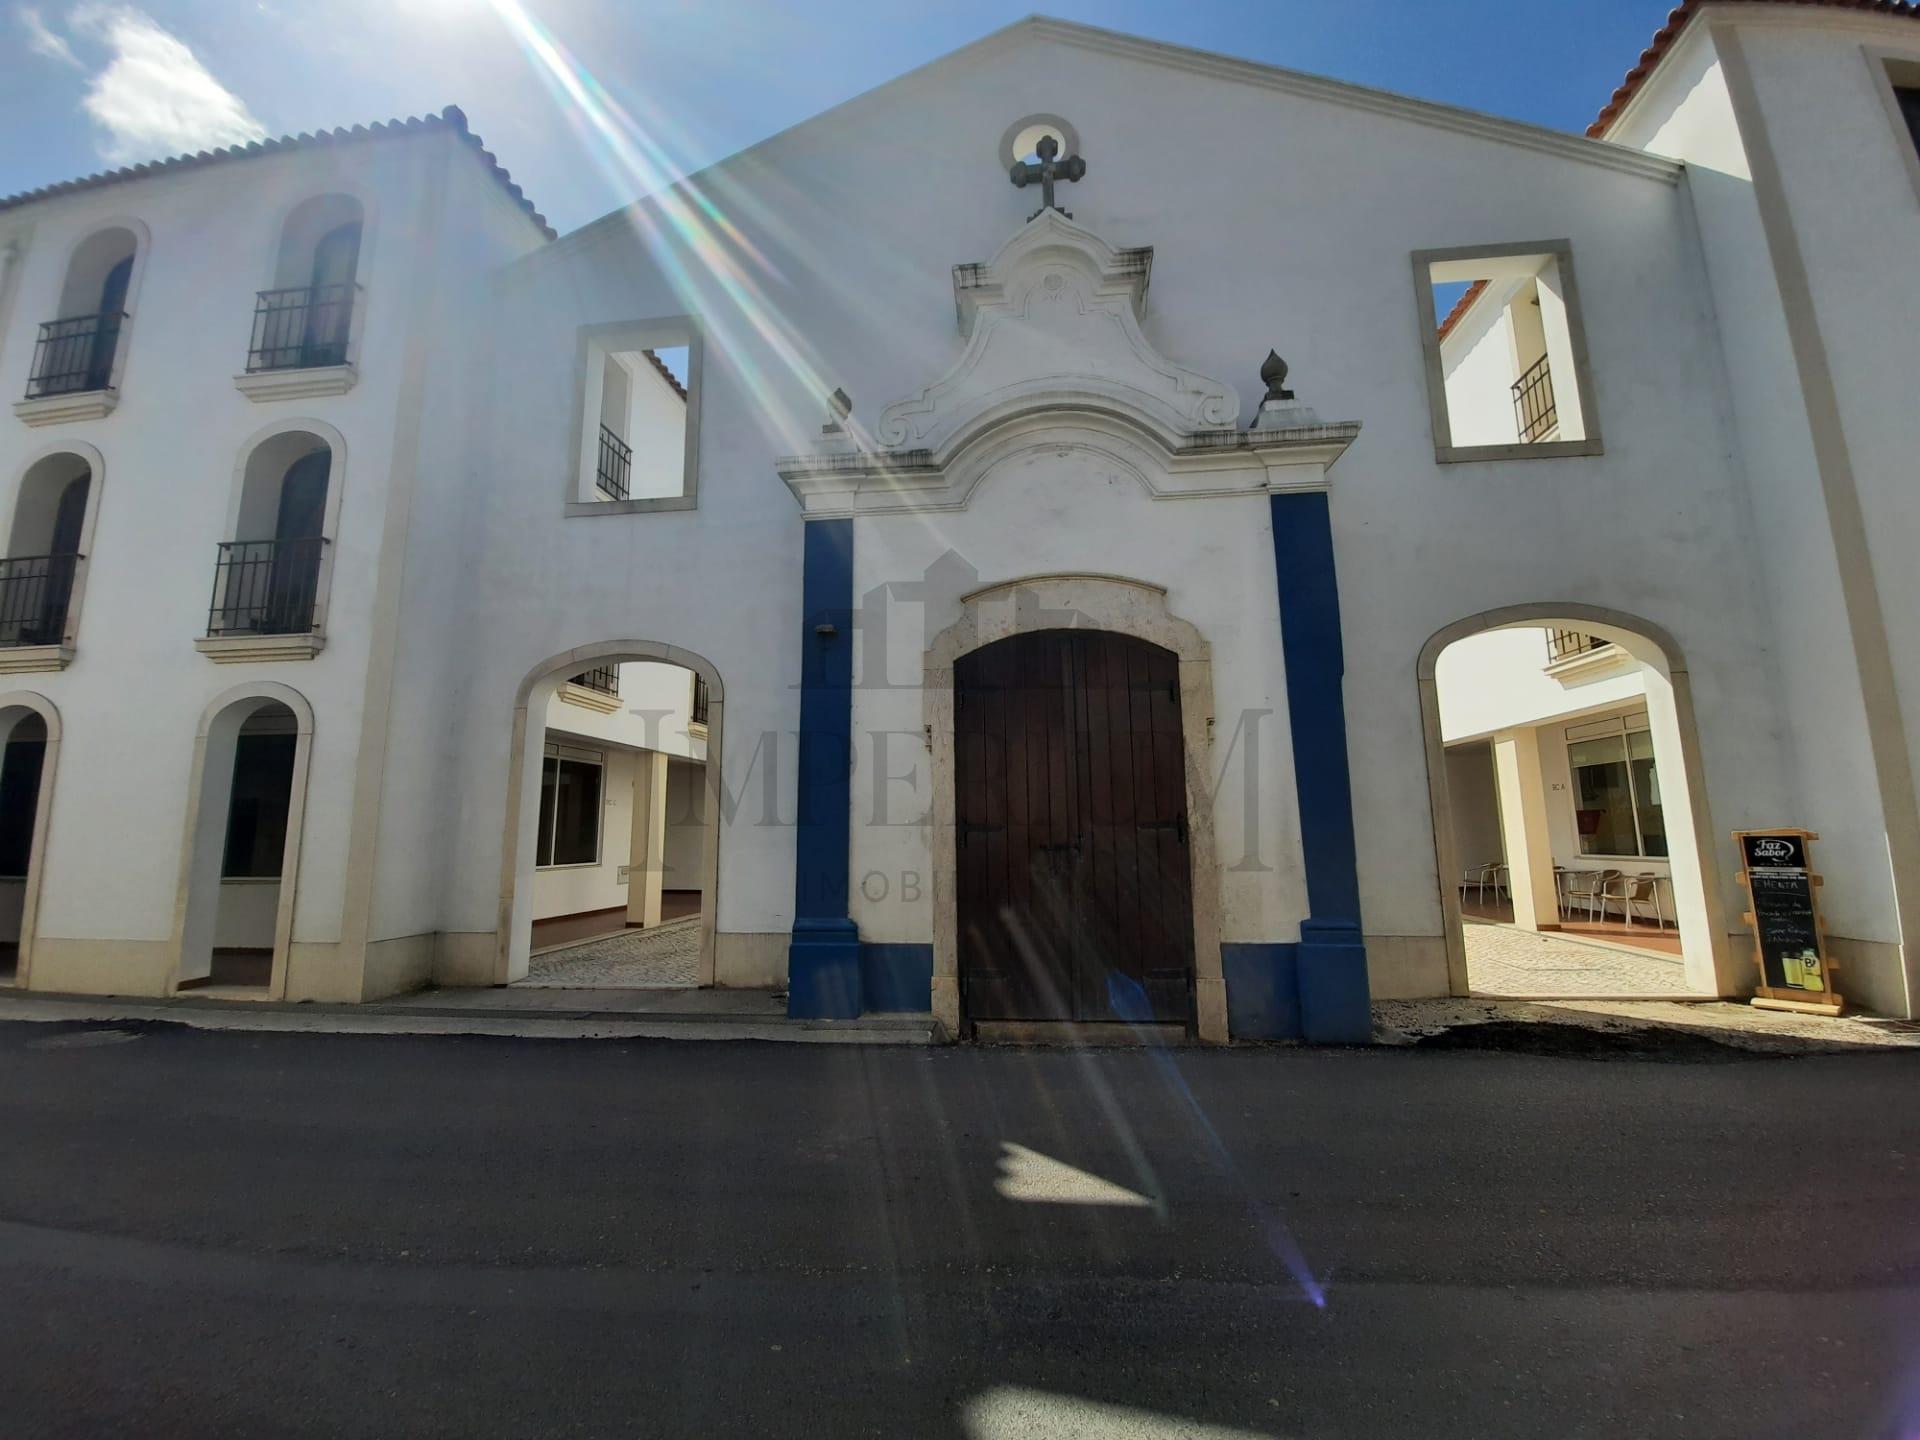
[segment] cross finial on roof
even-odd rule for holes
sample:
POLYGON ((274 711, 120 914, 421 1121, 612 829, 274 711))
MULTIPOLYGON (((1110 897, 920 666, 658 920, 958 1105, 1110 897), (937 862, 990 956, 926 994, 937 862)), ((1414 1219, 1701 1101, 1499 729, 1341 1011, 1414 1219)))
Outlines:
POLYGON ((1042 187, 1042 207, 1029 217, 1029 222, 1049 208, 1058 209, 1067 219, 1073 219, 1071 213, 1055 203, 1054 186, 1056 181, 1076 182, 1086 174, 1086 161, 1077 155, 1057 160, 1061 143, 1049 133, 1041 138, 1035 148, 1037 162, 1017 162, 1011 167, 1010 177, 1013 184, 1021 189, 1038 182, 1042 187))

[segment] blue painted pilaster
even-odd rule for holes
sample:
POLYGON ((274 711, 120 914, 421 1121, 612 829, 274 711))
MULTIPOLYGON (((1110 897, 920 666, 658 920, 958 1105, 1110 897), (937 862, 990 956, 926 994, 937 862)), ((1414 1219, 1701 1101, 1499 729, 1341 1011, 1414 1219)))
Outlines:
POLYGON ((808 521, 804 527, 802 674, 798 768, 795 918, 789 946, 789 1016, 799 1018, 855 1018, 863 1012, 863 993, 858 932, 848 913, 853 650, 853 520, 808 521))
POLYGON ((1270 503, 1294 763, 1310 914, 1302 923, 1296 962, 1301 1036, 1326 1043, 1365 1043, 1371 1036, 1370 998, 1361 923, 1343 693, 1344 667, 1338 586, 1326 492, 1273 493, 1270 503))

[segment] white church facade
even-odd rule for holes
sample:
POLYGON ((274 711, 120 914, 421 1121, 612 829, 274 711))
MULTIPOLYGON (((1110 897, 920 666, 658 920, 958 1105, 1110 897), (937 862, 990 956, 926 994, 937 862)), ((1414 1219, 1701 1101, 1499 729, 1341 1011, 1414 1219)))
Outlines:
MULTIPOLYGON (((1026 20, 561 238, 534 211, 458 113, 157 163, 0 202, 0 484, 0 924, 17 986, 38 991, 360 1002, 420 987, 515 984, 548 926, 601 915, 642 929, 698 913, 699 984, 784 987, 796 1016, 927 1010, 949 1026, 1132 1022, 1202 1038, 1366 1039, 1370 1000, 1465 993, 1461 839, 1449 745, 1505 734, 1508 793, 1547 816, 1555 774, 1540 727, 1617 720, 1634 844, 1656 861, 1693 994, 1745 995, 1755 983, 1732 832, 1787 825, 1816 830, 1828 939, 1849 1001, 1894 1016, 1920 1007, 1920 653, 1912 338, 1920 332, 1920 23, 1904 8, 1688 0, 1585 138, 1051 20, 1026 20), (1568 633, 1624 659, 1636 689, 1519 720, 1442 721, 1459 656, 1503 632, 1568 633)), ((1546 928, 1556 854, 1513 822, 1502 855, 1546 928)))

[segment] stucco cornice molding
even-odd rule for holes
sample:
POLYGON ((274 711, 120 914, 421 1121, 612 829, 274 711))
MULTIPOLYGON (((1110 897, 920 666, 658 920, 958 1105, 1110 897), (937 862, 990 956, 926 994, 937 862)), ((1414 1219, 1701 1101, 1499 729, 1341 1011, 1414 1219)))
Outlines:
POLYGON ((1020 22, 1034 33, 1095 52, 1157 63, 1203 75, 1367 111, 1434 129, 1444 129, 1672 185, 1684 171, 1680 164, 1625 147, 1465 109, 1448 106, 1274 66, 1043 17, 1020 22))
POLYGON ((1359 422, 1319 424, 1283 430, 1228 431, 1186 436, 1173 444, 1134 415, 1089 405, 1045 403, 1014 408, 963 437, 950 451, 862 452, 777 459, 775 467, 809 519, 966 509, 976 488, 990 475, 1026 460, 1086 453, 1135 482, 1155 500, 1199 499, 1330 488, 1327 472, 1360 435, 1359 422))

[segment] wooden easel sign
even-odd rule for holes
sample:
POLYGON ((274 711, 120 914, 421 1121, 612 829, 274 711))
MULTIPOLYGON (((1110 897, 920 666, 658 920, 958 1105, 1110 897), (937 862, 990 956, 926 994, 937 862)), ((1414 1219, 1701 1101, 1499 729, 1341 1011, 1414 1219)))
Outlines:
POLYGON ((1838 1016, 1845 1002, 1835 990, 1817 895, 1823 878, 1811 871, 1810 843, 1819 836, 1806 830, 1736 831, 1734 835, 1743 866, 1739 877, 1749 896, 1749 909, 1744 918, 1754 929, 1761 980, 1751 1004, 1760 1008, 1838 1016))

